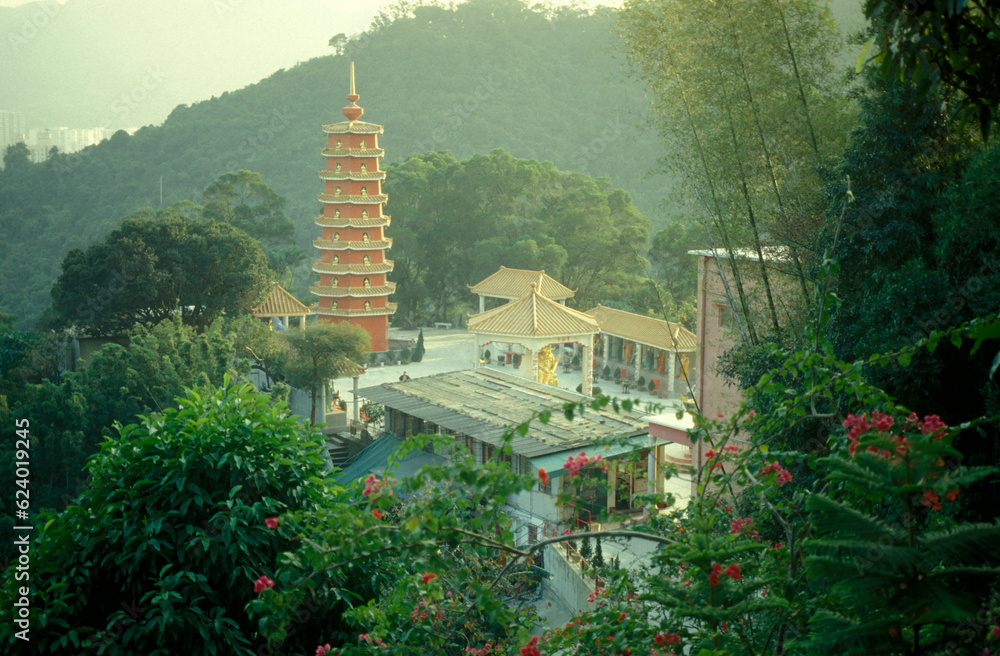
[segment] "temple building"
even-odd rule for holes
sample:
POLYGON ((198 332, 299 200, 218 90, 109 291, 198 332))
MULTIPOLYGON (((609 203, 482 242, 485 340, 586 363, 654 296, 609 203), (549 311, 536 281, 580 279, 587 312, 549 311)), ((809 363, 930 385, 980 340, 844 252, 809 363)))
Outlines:
POLYGON ((544 269, 539 271, 507 268, 502 265, 498 271, 475 285, 469 286, 471 292, 479 297, 479 313, 505 303, 519 299, 530 293, 532 286, 543 296, 564 305, 568 299, 575 295, 575 291, 566 287, 545 273, 544 269), (486 298, 496 301, 487 308, 486 298))
POLYGON ((379 170, 379 160, 385 153, 378 145, 378 135, 383 134, 383 126, 358 120, 364 112, 356 103, 359 98, 355 91, 354 66, 352 61, 351 68, 349 103, 342 111, 347 121, 322 126, 327 138, 327 147, 321 151, 326 160, 326 168, 318 174, 324 182, 324 192, 317 197, 323 205, 323 214, 314 220, 322 228, 322 237, 312 242, 320 251, 320 259, 311 267, 319 276, 319 284, 310 288, 319 298, 314 310, 320 321, 330 323, 346 322, 363 328, 369 333, 372 351, 385 351, 388 347, 388 320, 397 307, 387 299, 396 286, 385 277, 393 268, 393 261, 386 259, 386 250, 391 247, 391 239, 384 236, 391 218, 382 212, 387 198, 380 188, 386 173, 379 170))

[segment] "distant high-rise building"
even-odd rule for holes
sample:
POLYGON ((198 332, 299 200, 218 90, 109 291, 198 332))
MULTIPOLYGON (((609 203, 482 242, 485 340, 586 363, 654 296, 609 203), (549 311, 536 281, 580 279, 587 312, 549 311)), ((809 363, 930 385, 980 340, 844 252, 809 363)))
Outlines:
POLYGON ((388 301, 388 296, 394 292, 396 285, 385 278, 393 268, 393 262, 385 257, 392 241, 383 234, 391 219, 383 213, 382 205, 388 199, 380 188, 386 174, 379 170, 379 159, 385 153, 378 145, 378 136, 384 131, 382 126, 358 120, 364 111, 355 103, 360 97, 355 93, 354 70, 352 61, 348 105, 342 111, 347 121, 322 126, 327 136, 327 147, 321 151, 326 158, 325 170, 318 173, 325 186, 324 193, 317 196, 323 205, 323 214, 314 220, 322 229, 322 238, 314 241, 321 254, 312 270, 320 274, 319 285, 310 289, 319 297, 315 311, 321 321, 331 323, 345 322, 363 327, 369 333, 372 351, 387 351, 388 318, 396 311, 396 304, 388 301))
MULTIPOLYGON (((20 112, 5 110, 0 110, 0 147, 5 153, 7 146, 26 140, 26 128, 24 114, 20 112)), ((0 153, 0 159, 2 159, 2 153, 0 153)))

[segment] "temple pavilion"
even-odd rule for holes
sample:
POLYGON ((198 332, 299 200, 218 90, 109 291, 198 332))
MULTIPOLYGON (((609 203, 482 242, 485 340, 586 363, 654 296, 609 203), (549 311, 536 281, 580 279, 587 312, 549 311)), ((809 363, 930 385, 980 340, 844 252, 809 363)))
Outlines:
MULTIPOLYGON (((575 295, 575 291, 568 288, 546 274, 544 269, 539 271, 508 268, 501 266, 498 271, 475 285, 469 286, 471 292, 479 296, 479 313, 486 311, 486 299, 495 299, 501 304, 519 299, 529 293, 533 284, 540 294, 545 297, 564 305, 568 299, 575 295)), ((491 303, 494 307, 499 303, 491 303)))
POLYGON ((301 302, 279 284, 275 282, 271 291, 263 303, 258 307, 251 307, 252 315, 256 318, 270 321, 274 319, 280 320, 284 328, 289 328, 290 317, 298 317, 300 329, 304 329, 306 317, 310 312, 310 308, 301 302))
POLYGON ((477 361, 481 360, 483 350, 487 345, 495 343, 505 345, 511 354, 516 347, 520 362, 520 374, 526 378, 555 385, 557 357, 552 355, 551 344, 578 344, 583 350, 582 364, 583 372, 582 393, 591 396, 593 379, 593 338, 599 331, 599 322, 592 317, 547 298, 540 293, 536 283, 531 283, 527 294, 517 300, 469 317, 466 328, 476 336, 477 361))
POLYGON ((321 151, 326 160, 326 168, 318 174, 324 182, 324 192, 317 197, 323 205, 323 214, 314 220, 322 228, 322 237, 312 242, 320 251, 320 258, 311 269, 319 275, 319 283, 310 290, 319 297, 314 310, 320 321, 331 323, 345 322, 363 327, 369 333, 372 351, 386 351, 388 346, 388 320, 397 307, 387 299, 395 291, 395 283, 388 281, 386 275, 393 270, 393 262, 385 257, 392 240, 384 235, 391 218, 382 212, 387 198, 380 188, 386 172, 379 170, 379 160, 385 151, 378 147, 378 135, 383 134, 383 126, 358 120, 364 112, 356 103, 360 96, 355 91, 354 62, 351 66, 349 104, 341 110, 347 121, 322 126, 327 136, 327 147, 321 151))

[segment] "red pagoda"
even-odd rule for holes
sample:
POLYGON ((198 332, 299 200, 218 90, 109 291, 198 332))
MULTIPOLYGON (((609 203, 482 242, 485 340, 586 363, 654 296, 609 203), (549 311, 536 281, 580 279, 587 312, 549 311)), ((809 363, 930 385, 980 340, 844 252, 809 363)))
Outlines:
POLYGON ((385 278, 393 268, 393 262, 385 257, 392 240, 384 235, 391 218, 383 214, 382 208, 388 197, 380 189, 386 173, 379 170, 379 159, 385 153, 378 145, 378 137, 383 131, 383 126, 358 120, 364 112, 356 103, 360 96, 355 93, 354 66, 352 61, 351 68, 349 103, 342 111, 347 121, 322 126, 328 141, 322 153, 326 160, 326 169, 318 173, 325 185, 324 193, 317 195, 323 206, 323 214, 314 220, 322 229, 322 238, 313 242, 322 254, 312 269, 320 275, 319 284, 310 288, 319 298, 314 310, 322 322, 345 322, 363 327, 369 334, 373 351, 387 351, 388 318, 395 312, 396 304, 388 302, 388 296, 394 292, 396 285, 385 278))

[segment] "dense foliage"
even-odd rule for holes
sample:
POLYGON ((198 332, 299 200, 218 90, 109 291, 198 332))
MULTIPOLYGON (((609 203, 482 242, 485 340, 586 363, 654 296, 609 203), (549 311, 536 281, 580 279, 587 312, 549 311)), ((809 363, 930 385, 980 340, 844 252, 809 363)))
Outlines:
MULTIPOLYGON (((645 270, 639 252, 646 246, 651 226, 624 191, 612 188, 607 179, 559 171, 551 163, 517 159, 501 150, 459 161, 447 153, 428 153, 390 167, 391 188, 395 269, 392 276, 399 286, 394 299, 400 304, 394 322, 412 326, 433 316, 443 320, 457 303, 464 313, 471 297, 466 288, 496 272, 501 266, 544 271, 577 292, 571 303, 586 311, 604 299, 635 298, 645 270)), ((643 311, 659 306, 649 303, 643 311)))
POLYGON ((62 272, 52 291, 57 325, 77 327, 81 334, 96 336, 118 336, 137 322, 156 323, 178 313, 184 322, 202 329, 227 310, 233 314, 246 310, 263 300, 272 276, 258 242, 240 229, 229 224, 188 215, 193 208, 186 204, 156 213, 148 212, 128 218, 102 241, 85 250, 73 249, 63 262, 62 272))
MULTIPOLYGON (((288 199, 283 211, 295 227, 297 245, 312 258, 311 240, 317 237, 315 195, 321 191, 319 149, 326 145, 321 126, 341 119, 349 61, 355 61, 365 119, 387 126, 382 139, 390 163, 421 153, 446 149, 461 159, 503 147, 515 156, 555 162, 559 169, 609 177, 614 187, 629 190, 639 208, 659 227, 667 224, 662 181, 643 178, 659 156, 659 145, 644 134, 645 101, 642 86, 625 78, 613 54, 615 39, 609 29, 610 10, 547 9, 509 0, 481 0, 449 7, 404 7, 346 43, 342 54, 310 60, 239 91, 176 109, 162 126, 146 127, 131 137, 121 131, 101 145, 35 165, 15 155, 0 173, 0 311, 16 314, 22 328, 32 324, 48 304, 48 290, 57 277, 63 257, 73 248, 85 249, 115 227, 121 217, 150 206, 160 210, 184 199, 199 202, 203 190, 221 175, 243 169, 259 172, 278 195, 288 199)), ((296 295, 305 299, 312 278, 304 267, 298 273, 296 295)), ((392 215, 400 206, 391 174, 386 183, 392 215)))

